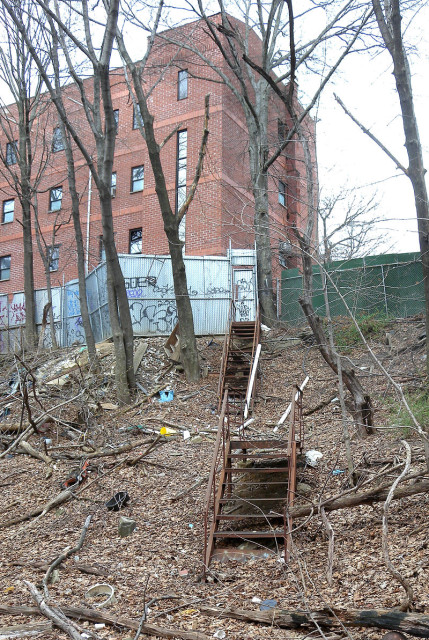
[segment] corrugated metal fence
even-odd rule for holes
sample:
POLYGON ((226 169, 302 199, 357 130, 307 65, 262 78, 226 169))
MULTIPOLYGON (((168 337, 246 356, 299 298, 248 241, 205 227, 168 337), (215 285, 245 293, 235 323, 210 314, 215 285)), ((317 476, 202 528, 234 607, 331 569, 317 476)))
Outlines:
MULTIPOLYGON (((328 280, 328 293, 331 315, 335 316, 348 315, 342 297, 357 317, 374 313, 395 317, 405 317, 423 312, 425 307, 422 268, 419 253, 407 253, 405 254, 391 254, 344 261, 336 261, 329 264, 327 270, 333 282, 328 280)), ((302 287, 302 278, 298 269, 282 271, 282 320, 295 325, 306 322, 298 300, 302 287)), ((325 316, 325 307, 320 269, 316 264, 313 269, 313 305, 317 315, 325 316)))
MULTIPOLYGON (((255 252, 251 250, 231 250, 226 257, 185 257, 185 262, 189 294, 194 317, 195 330, 198 335, 221 334, 225 332, 231 296, 237 300, 237 319, 253 319, 256 307, 256 269, 255 252)), ((177 317, 170 256, 119 255, 120 261, 125 280, 134 330, 136 335, 168 335, 177 323, 177 317)), ((85 341, 80 311, 78 282, 75 280, 53 289, 53 306, 57 340, 60 345, 67 346, 85 341)), ((87 276, 87 298, 93 331, 97 342, 109 337, 111 333, 108 309, 106 281, 106 266, 103 262, 87 276)), ((8 296, 0 296, 0 352, 12 351, 20 345, 22 327, 25 322, 25 299, 23 293, 16 293, 8 303, 8 296)), ((43 309, 47 301, 47 293, 45 289, 36 291, 37 325, 41 326, 43 309)), ((46 341, 51 339, 48 331, 46 341)))

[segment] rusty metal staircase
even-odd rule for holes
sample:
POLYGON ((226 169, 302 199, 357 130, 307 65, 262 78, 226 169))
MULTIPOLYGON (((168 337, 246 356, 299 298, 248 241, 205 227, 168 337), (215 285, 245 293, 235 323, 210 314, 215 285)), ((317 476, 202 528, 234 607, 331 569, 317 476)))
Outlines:
POLYGON ((257 379, 257 375, 251 381, 251 373, 256 351, 260 338, 260 323, 259 308, 257 309, 255 321, 238 322, 234 320, 235 314, 235 304, 233 300, 230 306, 228 322, 229 328, 225 336, 219 381, 218 392, 219 404, 218 409, 220 410, 225 388, 228 387, 230 408, 234 404, 242 407, 249 397, 248 411, 252 408, 257 379), (251 383, 252 389, 248 388, 251 383))
POLYGON ((247 438, 243 424, 244 412, 238 420, 235 402, 236 394, 231 394, 229 387, 225 385, 212 464, 206 496, 204 560, 204 571, 208 568, 217 542, 230 540, 250 541, 254 540, 274 542, 277 549, 282 545, 286 562, 290 553, 292 521, 287 511, 294 503, 296 480, 297 452, 303 449, 302 392, 299 388, 294 389, 291 407, 288 439, 276 439, 268 437, 247 438), (231 399, 233 410, 231 414, 231 399))

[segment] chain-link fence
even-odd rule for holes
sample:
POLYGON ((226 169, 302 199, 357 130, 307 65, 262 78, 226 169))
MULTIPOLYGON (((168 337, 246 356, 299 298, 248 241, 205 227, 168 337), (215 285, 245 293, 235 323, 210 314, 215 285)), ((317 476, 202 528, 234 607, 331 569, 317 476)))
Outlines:
MULTIPOLYGON (((407 253, 405 254, 391 254, 329 263, 326 269, 328 276, 327 281, 328 297, 332 316, 348 315, 344 301, 355 316, 361 316, 376 313, 390 317, 407 317, 424 311, 424 297, 422 267, 419 253, 407 253)), ((282 320, 294 325, 302 324, 305 319, 298 300, 302 290, 302 278, 298 269, 282 271, 282 320)), ((325 308, 321 270, 316 264, 313 268, 313 305, 317 315, 325 316, 325 308)))

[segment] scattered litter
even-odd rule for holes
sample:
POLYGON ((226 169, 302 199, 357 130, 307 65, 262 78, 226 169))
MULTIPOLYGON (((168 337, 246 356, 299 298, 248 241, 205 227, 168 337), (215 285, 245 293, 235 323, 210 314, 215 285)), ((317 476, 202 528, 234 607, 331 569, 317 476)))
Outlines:
POLYGON ((189 572, 187 569, 183 569, 179 571, 179 576, 185 577, 186 576, 190 573, 189 572))
POLYGON ((335 403, 339 402, 339 398, 338 397, 334 397, 331 401, 331 403, 335 403))
POLYGON ((115 410, 119 408, 119 405, 108 402, 104 402, 106 403, 100 403, 101 408, 105 410, 115 410))
POLYGON ((121 516, 119 522, 118 527, 119 535, 122 537, 126 537, 132 534, 135 529, 137 525, 135 520, 127 517, 121 516))
POLYGON ((194 526, 192 523, 189 523, 188 526, 191 530, 194 526))
POLYGON ((170 402, 173 400, 174 396, 174 391, 172 390, 161 390, 159 391, 159 395, 160 397, 159 402, 170 402))
POLYGON ((16 589, 15 588, 14 586, 9 586, 5 588, 4 591, 7 594, 12 592, 16 589))
POLYGON ((174 435, 178 433, 177 430, 167 427, 162 427, 160 430, 160 435, 167 436, 169 436, 174 435))
POLYGON ((320 458, 324 457, 322 453, 316 450, 309 450, 305 455, 307 464, 312 467, 316 467, 320 458))
POLYGON ((183 436, 184 440, 188 440, 189 439, 191 435, 189 430, 185 430, 183 433, 183 436))
POLYGON ((260 327, 261 330, 265 332, 267 332, 271 330, 269 327, 263 324, 261 324, 260 327))
POLYGON ((96 623, 94 626, 94 627, 96 630, 100 630, 106 627, 107 626, 103 623, 96 623))
POLYGON ((213 635, 214 638, 217 638, 221 640, 225 638, 226 636, 226 634, 224 630, 217 630, 213 635))
POLYGON ((277 605, 277 601, 272 599, 268 599, 263 601, 262 601, 259 608, 261 611, 268 610, 275 608, 277 605))
POLYGON ((332 471, 332 475, 337 475, 345 473, 345 471, 344 470, 336 469, 332 471))
POLYGON ((74 485, 79 485, 87 478, 88 474, 89 461, 87 459, 80 468, 73 470, 69 476, 61 485, 61 489, 66 489, 74 485))
POLYGON ((130 499, 128 493, 125 491, 118 491, 108 502, 104 503, 108 510, 113 511, 118 511, 129 502, 130 499))
POLYGON ((262 602, 261 598, 260 598, 256 596, 254 596, 251 601, 252 603, 259 604, 262 602))
POLYGON ((85 599, 99 598, 97 602, 92 602, 93 606, 101 608, 116 603, 117 601, 114 595, 114 588, 109 584, 106 583, 102 584, 97 584, 93 586, 88 589, 85 595, 85 599), (104 599, 100 600, 100 596, 105 596, 104 599))

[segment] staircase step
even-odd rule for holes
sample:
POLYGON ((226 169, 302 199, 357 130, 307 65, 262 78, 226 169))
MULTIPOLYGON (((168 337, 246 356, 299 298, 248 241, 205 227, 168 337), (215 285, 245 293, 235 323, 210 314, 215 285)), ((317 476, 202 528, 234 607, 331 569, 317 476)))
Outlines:
MULTIPOLYGON (((258 502, 279 502, 282 500, 286 499, 286 497, 269 498, 263 497, 259 498, 255 497, 239 497, 235 496, 237 497, 223 498, 219 500, 220 504, 226 503, 237 502, 241 502, 244 504, 250 504, 258 502)), ((259 485, 261 483, 254 483, 259 485)))
POLYGON ((223 520, 230 520, 228 521, 237 520, 243 520, 256 519, 260 520, 277 519, 283 519, 283 513, 260 514, 262 513, 254 514, 249 514, 220 514, 216 516, 216 520, 220 521, 223 520))
POLYGON ((282 453, 272 453, 250 454, 245 453, 237 454, 231 454, 228 456, 229 458, 245 460, 260 460, 267 459, 265 460, 272 459, 282 459, 287 460, 287 456, 286 458, 284 452, 282 453))
POLYGON ((225 472, 240 473, 287 473, 289 468, 288 464, 287 466, 281 467, 265 468, 251 467, 246 468, 234 467, 225 467, 225 472))
POLYGON ((278 529, 280 530, 256 531, 217 531, 214 533, 214 537, 219 538, 245 538, 249 539, 256 538, 278 538, 276 537, 284 538, 285 534, 284 530, 278 529))
POLYGON ((250 449, 285 448, 289 445, 287 440, 268 440, 231 440, 230 444, 232 449, 250 449))

